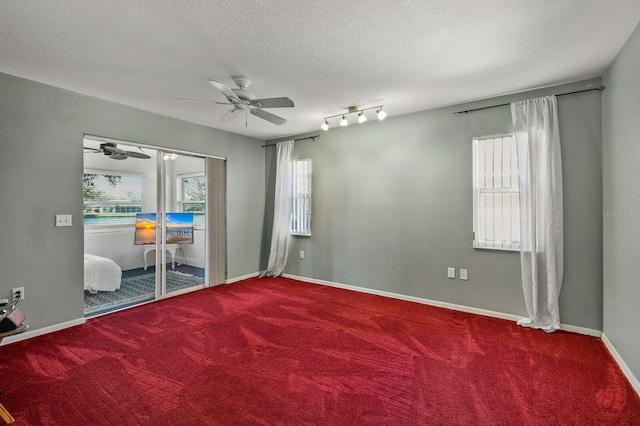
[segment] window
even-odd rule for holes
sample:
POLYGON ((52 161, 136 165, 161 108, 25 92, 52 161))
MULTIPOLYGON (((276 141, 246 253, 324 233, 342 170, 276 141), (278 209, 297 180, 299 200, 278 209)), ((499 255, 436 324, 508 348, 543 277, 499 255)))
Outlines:
POLYGON ((142 211, 142 199, 143 177, 139 175, 131 175, 84 172, 83 198, 84 226, 93 226, 135 225, 135 215, 142 211))
POLYGON ((291 235, 311 236, 311 206, 312 172, 312 159, 302 159, 293 161, 293 191, 291 229, 291 235))
POLYGON ((520 205, 517 154, 515 139, 513 134, 473 138, 473 226, 474 236, 473 247, 502 250, 519 250, 520 236, 520 205))
POLYGON ((206 180, 204 174, 190 174, 188 175, 181 175, 178 179, 178 190, 179 194, 178 199, 182 206, 182 212, 189 213, 194 213, 194 226, 199 227, 204 227, 205 223, 206 203, 206 180))

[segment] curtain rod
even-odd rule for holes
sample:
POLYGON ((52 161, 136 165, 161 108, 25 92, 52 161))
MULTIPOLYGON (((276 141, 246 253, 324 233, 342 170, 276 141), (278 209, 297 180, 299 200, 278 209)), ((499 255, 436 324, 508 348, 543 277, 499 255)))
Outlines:
MULTIPOLYGON (((312 139, 315 143, 315 139, 320 137, 320 134, 316 134, 316 135, 304 137, 302 138, 294 139, 294 142, 308 139, 312 139)), ((279 142, 275 142, 277 143, 267 144, 266 144, 261 147, 265 148, 264 147, 276 145, 279 142)))
MULTIPOLYGON (((471 112, 488 109, 505 106, 509 106, 511 103, 505 103, 503 104, 495 105, 467 110, 455 112, 452 114, 467 114, 471 112)), ((575 94, 586 92, 595 91, 601 91, 605 89, 604 85, 600 87, 582 90, 565 93, 554 95, 557 97, 575 94)))

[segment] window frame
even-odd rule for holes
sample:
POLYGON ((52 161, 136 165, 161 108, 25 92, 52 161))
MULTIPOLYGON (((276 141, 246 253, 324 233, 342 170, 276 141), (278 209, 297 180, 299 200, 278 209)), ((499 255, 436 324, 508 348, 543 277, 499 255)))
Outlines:
POLYGON ((313 175, 313 162, 311 158, 301 158, 292 161, 292 193, 291 216, 289 233, 293 236, 311 237, 312 215, 312 197, 313 175), (296 165, 304 162, 308 162, 308 183, 305 183, 301 186, 297 181, 296 165), (306 226, 294 226, 294 223, 300 223, 295 220, 301 215, 308 216, 308 220, 303 220, 306 226), (296 203, 296 200, 302 200, 302 203, 296 203), (298 187, 300 191, 296 192, 298 187), (306 187, 309 191, 305 190, 306 187))
MULTIPOLYGON (((491 194, 511 194, 515 193, 520 194, 519 183, 516 187, 515 185, 487 188, 489 187, 481 188, 479 186, 478 153, 478 143, 482 140, 511 137, 515 140, 515 133, 503 133, 490 135, 473 137, 472 140, 472 174, 473 212, 473 242, 472 244, 474 249, 503 251, 520 252, 520 237, 517 243, 491 240, 482 240, 477 239, 479 234, 480 210, 480 193, 491 194)), ((517 149, 515 162, 516 170, 515 174, 518 175, 517 149)), ((519 230, 519 216, 517 224, 519 230)), ((518 203, 520 202, 518 196, 518 203)))
MULTIPOLYGON (((202 171, 203 172, 195 172, 179 174, 176 175, 176 202, 180 207, 180 212, 185 212, 184 208, 185 204, 204 204, 204 211, 196 213, 194 212, 188 212, 190 213, 194 213, 194 215, 202 215, 206 218, 207 198, 206 191, 207 181, 206 172, 202 171), (205 187, 205 200, 193 202, 189 201, 184 201, 184 179, 185 179, 202 177, 204 181, 205 187)), ((204 229, 206 225, 200 224, 194 224, 194 229, 204 229)))

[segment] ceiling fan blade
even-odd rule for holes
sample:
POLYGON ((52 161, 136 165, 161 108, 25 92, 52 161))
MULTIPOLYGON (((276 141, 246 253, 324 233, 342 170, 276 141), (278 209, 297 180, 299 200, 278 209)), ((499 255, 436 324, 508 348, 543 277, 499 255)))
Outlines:
POLYGON ((124 155, 126 159, 126 151, 122 150, 112 146, 104 145, 106 146, 103 146, 104 151, 109 152, 113 155, 114 154, 124 155))
POLYGON ((208 80, 209 83, 215 88, 225 95, 226 98, 232 103, 240 103, 241 101, 239 97, 227 86, 223 84, 213 80, 208 80))
POLYGON ((109 154, 109 158, 116 160, 123 160, 129 157, 128 156, 126 153, 121 154, 119 153, 114 153, 110 155, 109 154))
POLYGON ((277 125, 281 125, 285 123, 286 123, 286 119, 283 118, 258 108, 255 108, 250 110, 251 113, 256 116, 277 125))
POLYGON ((142 152, 128 151, 126 151, 126 156, 129 157, 143 159, 149 159, 152 158, 148 155, 142 152))
POLYGON ((101 151, 99 149, 95 148, 87 147, 83 147, 83 148, 85 151, 85 153, 100 153, 101 151))
POLYGON ((280 98, 275 98, 255 99, 250 101, 249 104, 260 108, 275 108, 290 107, 294 107, 294 102, 290 99, 286 97, 278 97, 280 98))
POLYGON ((221 121, 224 121, 228 122, 233 121, 239 116, 242 109, 233 108, 229 110, 221 117, 221 121))

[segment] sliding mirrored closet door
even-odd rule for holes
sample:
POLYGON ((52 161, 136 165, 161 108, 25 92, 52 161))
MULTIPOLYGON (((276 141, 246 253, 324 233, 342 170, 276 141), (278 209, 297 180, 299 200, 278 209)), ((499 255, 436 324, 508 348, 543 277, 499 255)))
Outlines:
POLYGON ((85 315, 95 315, 225 282, 226 274, 226 217, 226 160, 95 137, 87 137, 84 141, 84 154, 85 315))
POLYGON ((159 183, 157 187, 159 203, 157 207, 158 211, 157 232, 161 237, 157 239, 156 264, 161 265, 157 272, 157 299, 172 293, 177 293, 197 287, 202 287, 207 282, 207 179, 205 158, 166 151, 159 151, 158 159, 159 183))

